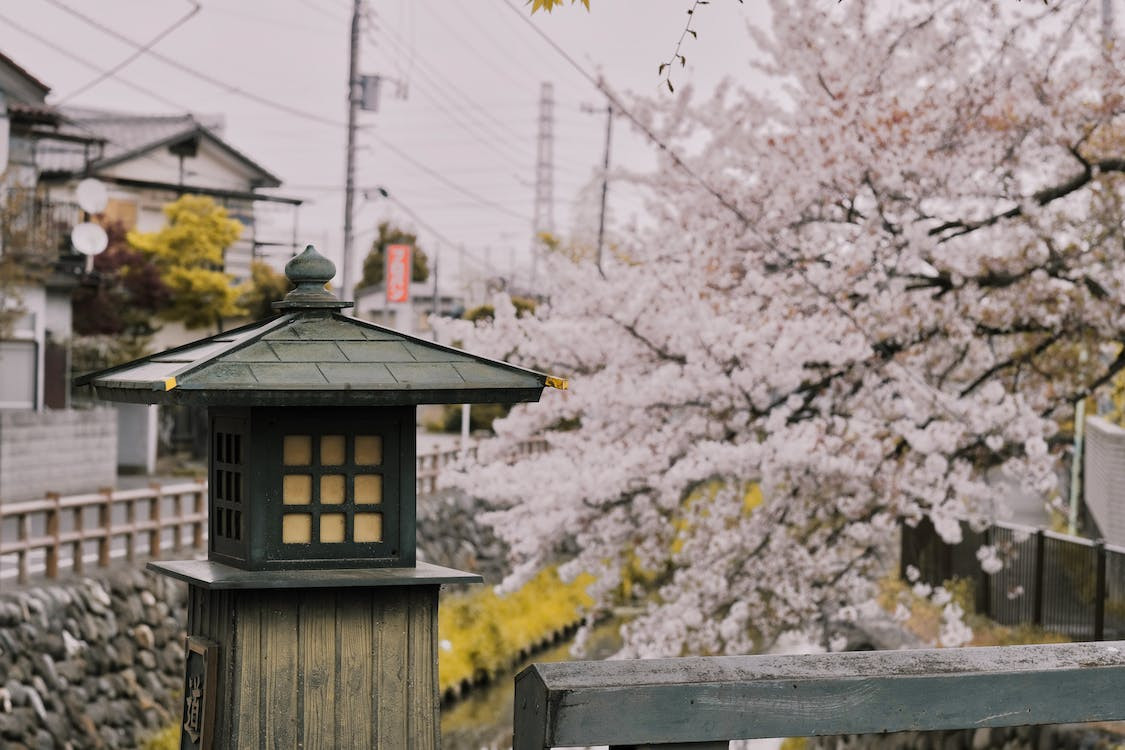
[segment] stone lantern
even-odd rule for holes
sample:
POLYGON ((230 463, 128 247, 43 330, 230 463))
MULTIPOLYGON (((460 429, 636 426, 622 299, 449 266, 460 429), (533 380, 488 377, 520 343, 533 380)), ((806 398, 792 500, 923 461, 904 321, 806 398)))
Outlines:
POLYGON ((285 267, 295 289, 276 305, 279 316, 80 378, 106 400, 145 403, 187 403, 207 406, 210 427, 208 560, 150 562, 148 568, 189 583, 188 641, 181 748, 429 748, 439 744, 436 632, 437 596, 440 584, 480 582, 477 575, 416 561, 415 410, 419 403, 537 402, 544 386, 565 387, 566 381, 426 341, 339 314, 353 303, 338 300, 324 288, 336 271, 311 245, 285 267))

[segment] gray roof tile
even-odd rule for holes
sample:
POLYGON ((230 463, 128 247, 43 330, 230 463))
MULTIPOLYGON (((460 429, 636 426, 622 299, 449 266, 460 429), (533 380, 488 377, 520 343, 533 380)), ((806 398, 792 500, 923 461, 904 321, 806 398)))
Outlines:
POLYGON ((79 379, 93 384, 103 398, 151 402, 200 399, 207 403, 300 403, 343 404, 442 403, 536 400, 545 384, 560 382, 543 374, 480 357, 337 314, 323 315, 295 312, 232 331, 79 379))

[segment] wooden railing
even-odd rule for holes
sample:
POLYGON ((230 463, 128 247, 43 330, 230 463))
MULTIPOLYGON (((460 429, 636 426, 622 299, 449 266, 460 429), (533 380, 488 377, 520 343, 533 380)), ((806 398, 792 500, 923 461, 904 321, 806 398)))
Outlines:
MULTIPOLYGON (((445 450, 436 450, 431 453, 417 455, 416 476, 416 490, 418 496, 435 493, 439 487, 439 479, 442 469, 461 460, 463 452, 459 449, 449 449, 445 450)), ((477 455, 477 449, 475 445, 467 448, 464 453, 467 458, 475 459, 477 455)))
MULTIPOLYGON (((187 549, 197 552, 205 551, 207 526, 206 481, 199 480, 174 484, 127 490, 105 489, 96 493, 63 497, 50 493, 45 499, 16 503, 0 503, 0 565, 7 565, 10 558, 15 557, 17 581, 27 583, 32 561, 41 562, 42 573, 49 579, 57 578, 64 555, 75 573, 83 573, 89 556, 100 567, 107 567, 114 556, 123 556, 132 563, 140 551, 152 559, 160 559, 165 550, 180 554, 187 549), (87 550, 88 546, 96 547, 96 552, 87 550)), ((418 496, 439 490, 442 470, 462 459, 461 449, 450 449, 417 455, 416 475, 418 496)), ((544 440, 519 443, 512 457, 545 451, 547 446, 544 440)), ((466 449, 469 459, 477 458, 476 445, 466 449)), ((0 569, 0 579, 11 576, 6 570, 0 569)))
POLYGON ((1125 720, 1125 641, 1022 646, 779 656, 703 657, 675 659, 534 664, 517 675, 515 685, 514 750, 539 750, 561 746, 726 748, 729 740, 774 737, 796 737, 1125 720))
POLYGON ((105 489, 95 493, 63 497, 53 493, 41 500, 0 505, 0 558, 15 556, 18 582, 25 583, 28 578, 30 558, 38 551, 44 556, 43 571, 48 579, 59 576, 61 559, 67 551, 71 569, 78 574, 85 569, 88 542, 94 542, 97 567, 107 567, 115 553, 123 554, 128 561, 135 561, 139 548, 149 557, 158 560, 166 549, 178 553, 188 547, 198 550, 204 549, 207 517, 206 508, 206 483, 201 480, 170 485, 152 485, 145 488, 126 490, 105 489), (170 532, 170 545, 164 546, 165 530, 170 532), (9 538, 14 523, 15 539, 9 538))
MULTIPOLYGON (((440 488, 439 479, 442 470, 461 460, 463 451, 456 449, 436 450, 430 453, 417 455, 416 478, 417 495, 432 494, 440 488)), ((510 458, 516 458, 546 451, 548 446, 544 439, 526 441, 517 444, 510 458)), ((477 457, 477 447, 473 445, 465 449, 465 457, 474 461, 477 457)))

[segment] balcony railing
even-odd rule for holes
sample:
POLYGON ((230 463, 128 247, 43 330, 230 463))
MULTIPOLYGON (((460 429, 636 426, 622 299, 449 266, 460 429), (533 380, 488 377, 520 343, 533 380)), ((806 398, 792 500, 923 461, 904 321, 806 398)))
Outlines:
POLYGON ((0 195, 0 254, 12 255, 28 263, 30 270, 37 266, 43 268, 50 267, 62 258, 75 256, 70 244, 70 233, 74 226, 82 221, 82 211, 76 203, 53 201, 33 189, 13 188, 0 195))

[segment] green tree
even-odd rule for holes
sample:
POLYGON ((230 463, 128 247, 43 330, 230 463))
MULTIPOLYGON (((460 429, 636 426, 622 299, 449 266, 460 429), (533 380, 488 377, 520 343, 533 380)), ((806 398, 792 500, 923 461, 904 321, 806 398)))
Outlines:
POLYGON ((382 285, 385 271, 385 249, 387 245, 404 244, 412 245, 412 282, 425 282, 429 277, 428 256, 418 245, 416 234, 405 231, 387 222, 381 222, 377 227, 378 235, 372 244, 371 249, 364 260, 362 278, 357 288, 382 285))
POLYGON ((273 302, 282 300, 293 287, 285 275, 276 271, 267 262, 256 260, 251 263, 249 280, 243 287, 243 291, 238 303, 252 319, 257 320, 272 316, 276 312, 271 306, 273 302))
POLYGON ((222 270, 223 251, 239 238, 242 224, 228 217, 225 209, 206 196, 185 195, 163 208, 169 223, 159 231, 147 233, 131 232, 127 235, 128 243, 152 259, 160 270, 162 279, 171 291, 171 302, 161 313, 164 319, 181 322, 188 328, 221 327, 222 318, 239 315, 245 312, 238 304, 240 289, 231 285, 232 277, 222 270))

